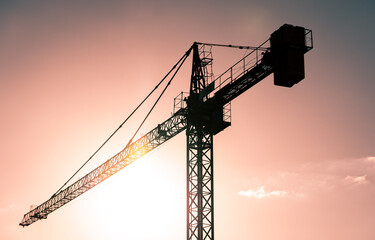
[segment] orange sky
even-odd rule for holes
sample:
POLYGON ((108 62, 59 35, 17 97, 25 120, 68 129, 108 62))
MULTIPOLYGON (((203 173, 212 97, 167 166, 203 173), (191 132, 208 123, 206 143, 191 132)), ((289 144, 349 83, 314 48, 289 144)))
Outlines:
MULTIPOLYGON (((365 0, 335 3, 323 1, 261 1, 190 1, 186 3, 175 1, 90 1, 53 3, 39 0, 32 3, 23 0, 0 3, 0 87, 1 131, 0 142, 2 157, 0 164, 0 239, 112 239, 185 239, 186 138, 182 133, 151 154, 52 214, 47 219, 23 228, 18 225, 30 206, 43 203, 77 170, 179 59, 194 41, 257 46, 285 22, 314 30, 314 49, 305 56, 306 79, 291 89, 275 87, 271 76, 240 96, 232 102, 232 126, 214 137, 215 179, 215 239, 313 240, 371 240, 375 238, 375 208, 372 203, 375 196, 375 106, 375 85, 373 68, 375 32, 373 28, 375 4, 365 0)), ((169 117, 173 109, 173 99, 181 90, 188 91, 191 63, 190 58, 140 133, 145 133, 169 117)), ((82 172, 82 176, 123 148, 146 110, 142 110, 82 172)), ((214 49, 214 73, 218 74, 235 61, 242 53, 214 49)))

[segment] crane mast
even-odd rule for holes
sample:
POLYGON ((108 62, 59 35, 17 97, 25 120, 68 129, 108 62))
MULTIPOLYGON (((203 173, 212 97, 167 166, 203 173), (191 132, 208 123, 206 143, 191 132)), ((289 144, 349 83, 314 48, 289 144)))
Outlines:
POLYGON ((202 104, 205 97, 201 92, 208 87, 208 82, 204 75, 207 70, 208 65, 203 63, 202 59, 199 57, 198 44, 194 42, 193 49, 193 61, 190 92, 187 102, 188 115, 187 120, 187 128, 186 132, 187 140, 187 213, 187 239, 213 239, 214 232, 213 191, 213 133, 210 131, 205 131, 208 122, 211 122, 211 112, 206 109, 202 108, 202 104))
MULTIPOLYGON (((313 48, 312 31, 304 28, 285 24, 272 34, 270 38, 259 46, 254 48, 250 52, 217 78, 212 79, 212 55, 204 53, 198 46, 224 46, 226 45, 194 43, 191 48, 193 52, 192 70, 189 96, 185 98, 186 106, 182 106, 168 119, 139 139, 126 147, 114 156, 92 171, 29 212, 25 214, 20 224, 22 226, 27 226, 41 219, 45 219, 52 212, 71 201, 127 166, 136 160, 164 143, 186 129, 187 148, 187 240, 214 240, 214 196, 213 165, 213 136, 231 125, 230 118, 226 117, 226 105, 241 94, 274 72, 274 84, 280 86, 291 87, 305 78, 304 65, 304 54, 313 48)), ((228 47, 243 47, 228 45, 228 47)))

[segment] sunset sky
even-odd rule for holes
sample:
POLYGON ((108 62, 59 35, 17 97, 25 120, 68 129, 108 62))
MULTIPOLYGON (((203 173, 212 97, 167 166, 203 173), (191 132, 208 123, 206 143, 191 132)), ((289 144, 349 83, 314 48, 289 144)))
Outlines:
MULTIPOLYGON (((94 240, 173 240, 186 238, 186 135, 182 133, 85 194, 49 215, 47 219, 23 228, 18 225, 31 206, 43 203, 81 166, 160 80, 195 41, 214 43, 256 46, 269 38, 270 34, 286 22, 313 30, 314 49, 305 55, 306 78, 291 89, 273 86, 273 74, 232 102, 232 126, 214 137, 215 205, 215 239, 258 240, 375 240, 375 63, 375 3, 371 0, 343 1, 252 0, 152 1, 40 1, 13 0, 0 2, 0 207, 0 240, 26 239, 35 240, 89 239, 94 240)), ((191 63, 190 57, 137 137, 147 132, 172 115, 174 97, 189 87, 191 63)), ((119 151, 124 147, 153 101, 155 96, 109 143, 80 173, 81 177, 119 151)), ((244 51, 213 48, 214 74, 218 75, 242 56, 244 51)))

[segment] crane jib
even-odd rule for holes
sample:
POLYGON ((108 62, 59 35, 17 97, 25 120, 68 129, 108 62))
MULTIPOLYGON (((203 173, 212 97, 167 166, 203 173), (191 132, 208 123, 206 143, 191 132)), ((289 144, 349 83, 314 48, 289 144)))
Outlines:
POLYGON ((47 215, 64 205, 105 180, 106 179, 124 168, 136 160, 159 146, 186 129, 186 109, 181 109, 170 118, 162 123, 142 137, 121 151, 101 165, 71 185, 42 204, 25 214, 20 224, 22 226, 27 226, 41 219, 47 218, 47 215))

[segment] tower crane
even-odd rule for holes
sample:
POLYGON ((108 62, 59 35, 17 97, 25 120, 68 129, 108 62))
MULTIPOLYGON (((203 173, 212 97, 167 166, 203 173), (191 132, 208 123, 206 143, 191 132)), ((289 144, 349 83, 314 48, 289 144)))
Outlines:
POLYGON ((129 142, 124 149, 90 172, 63 190, 59 191, 46 201, 25 214, 20 224, 22 226, 27 226, 41 219, 46 219, 49 214, 86 192, 146 154, 185 130, 187 139, 187 201, 186 205, 187 215, 186 227, 188 240, 214 239, 214 212, 213 149, 213 136, 230 126, 230 102, 247 90, 271 74, 274 73, 274 84, 278 86, 291 87, 305 78, 304 64, 304 54, 313 48, 312 31, 302 27, 285 24, 271 34, 270 38, 257 47, 246 47, 251 51, 218 77, 214 78, 212 72, 212 56, 210 51, 205 51, 206 47, 219 46, 245 48, 241 46, 201 43, 195 42, 184 55, 184 60, 192 53, 192 70, 189 94, 181 93, 175 100, 175 107, 173 115, 143 136, 133 142, 129 142))

